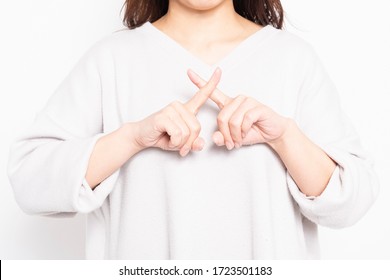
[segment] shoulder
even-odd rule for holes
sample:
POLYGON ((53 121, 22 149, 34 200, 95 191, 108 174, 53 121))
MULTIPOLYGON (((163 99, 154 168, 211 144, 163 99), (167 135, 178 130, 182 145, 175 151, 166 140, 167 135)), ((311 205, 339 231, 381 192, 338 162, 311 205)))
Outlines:
POLYGON ((133 29, 124 28, 116 31, 104 37, 99 41, 95 45, 106 48, 113 48, 120 47, 124 45, 127 46, 139 46, 143 44, 143 41, 147 39, 147 33, 143 31, 148 27, 144 24, 143 26, 133 29))
POLYGON ((274 54, 285 58, 289 58, 293 60, 308 60, 312 59, 316 57, 316 52, 313 46, 309 42, 297 35, 289 31, 285 30, 280 30, 270 26, 270 32, 272 35, 268 41, 268 44, 274 54))
POLYGON ((99 60, 112 59, 117 58, 126 57, 130 55, 138 53, 145 49, 145 44, 147 44, 148 37, 146 36, 145 32, 142 32, 142 26, 135 29, 130 29, 126 28, 119 30, 107 35, 96 42, 86 51, 85 56, 91 59, 95 60, 99 60))
POLYGON ((299 36, 287 30, 280 30, 273 27, 269 27, 269 34, 268 39, 264 47, 269 57, 268 61, 288 75, 296 77, 307 77, 308 73, 319 70, 324 71, 322 62, 315 49, 312 44, 299 36))

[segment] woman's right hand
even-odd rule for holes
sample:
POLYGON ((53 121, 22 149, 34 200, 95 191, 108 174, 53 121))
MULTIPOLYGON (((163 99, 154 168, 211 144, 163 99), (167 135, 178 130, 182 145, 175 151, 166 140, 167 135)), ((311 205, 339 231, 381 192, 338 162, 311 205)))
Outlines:
POLYGON ((196 117, 199 110, 208 99, 219 83, 221 75, 221 69, 217 68, 208 82, 188 101, 184 104, 178 101, 173 102, 161 110, 138 122, 131 123, 132 134, 134 141, 140 150, 151 147, 156 147, 164 150, 179 151, 180 155, 184 157, 191 151, 201 151, 204 145, 204 141, 199 135, 201 128, 200 124, 196 117))
POLYGON ((202 150, 204 143, 203 139, 199 138, 200 129, 200 125, 196 117, 197 113, 201 107, 207 100, 215 89, 220 80, 221 75, 221 71, 218 67, 211 78, 190 100, 183 104, 176 101, 141 121, 137 122, 128 122, 118 129, 109 134, 102 137, 97 141, 90 157, 85 177, 88 184, 93 189, 117 170, 135 154, 146 148, 153 147, 157 147, 165 150, 180 151, 180 155, 185 156, 191 150, 202 150))

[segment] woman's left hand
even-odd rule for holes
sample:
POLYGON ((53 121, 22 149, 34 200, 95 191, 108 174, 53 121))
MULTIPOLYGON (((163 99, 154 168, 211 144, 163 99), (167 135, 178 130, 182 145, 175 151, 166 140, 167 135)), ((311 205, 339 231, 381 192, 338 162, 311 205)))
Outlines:
MULTIPOLYGON (((219 130, 213 134, 213 139, 216 145, 221 146, 225 145, 230 150, 235 147, 238 148, 244 145, 251 145, 259 143, 266 143, 271 145, 281 139, 285 132, 289 123, 289 119, 278 114, 268 107, 262 104, 253 98, 242 95, 233 98, 229 97, 216 88, 210 98, 217 104, 220 109, 217 120, 219 130)), ((201 88, 206 82, 193 71, 189 69, 188 74, 190 79, 197 87, 201 88)))

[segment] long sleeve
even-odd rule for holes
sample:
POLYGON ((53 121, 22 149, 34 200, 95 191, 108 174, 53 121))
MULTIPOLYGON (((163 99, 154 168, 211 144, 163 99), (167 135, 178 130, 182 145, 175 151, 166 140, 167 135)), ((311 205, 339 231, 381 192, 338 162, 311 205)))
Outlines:
POLYGON ((289 173, 287 179, 290 192, 300 207, 302 214, 315 223, 328 227, 337 228, 349 226, 355 223, 364 215, 375 200, 378 192, 378 181, 373 169, 373 163, 361 146, 357 134, 348 118, 343 114, 340 104, 337 91, 314 51, 310 48, 304 66, 304 72, 303 81, 298 100, 298 107, 295 118, 299 126, 310 139, 324 150, 337 164, 336 168, 324 192, 318 197, 307 197, 300 191, 289 173))
POLYGON ((16 200, 21 208, 28 213, 46 215, 60 214, 60 216, 80 212, 89 212, 99 207, 110 192, 117 174, 115 173, 104 181, 100 186, 93 191, 83 183, 91 154, 97 140, 103 135, 101 85, 99 69, 99 49, 95 46, 85 54, 51 97, 44 108, 37 116, 31 127, 20 136, 11 147, 8 168, 8 174, 16 200))

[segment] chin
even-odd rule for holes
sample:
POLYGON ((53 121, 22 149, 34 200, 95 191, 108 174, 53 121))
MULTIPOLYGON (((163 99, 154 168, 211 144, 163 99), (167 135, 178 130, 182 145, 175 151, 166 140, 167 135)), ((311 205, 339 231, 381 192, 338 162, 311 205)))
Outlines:
POLYGON ((212 9, 225 2, 230 0, 175 0, 178 2, 182 5, 192 9, 201 11, 208 10, 212 9))

